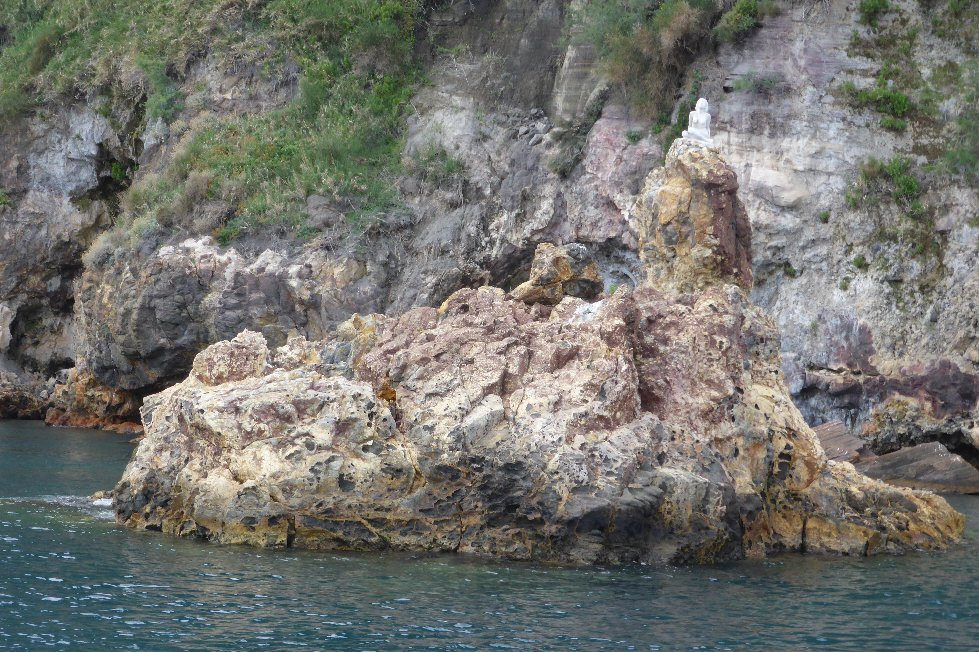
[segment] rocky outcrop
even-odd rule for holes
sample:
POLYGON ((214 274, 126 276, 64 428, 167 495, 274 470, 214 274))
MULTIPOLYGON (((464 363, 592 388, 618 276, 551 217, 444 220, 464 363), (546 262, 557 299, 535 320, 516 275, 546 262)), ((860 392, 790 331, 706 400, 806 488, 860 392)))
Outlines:
POLYGON ((63 373, 63 379, 55 384, 46 400, 48 406, 44 414, 44 420, 48 425, 81 428, 95 428, 131 434, 142 433, 142 428, 139 413, 141 402, 138 397, 126 391, 108 387, 98 381, 86 367, 76 367, 63 373))
POLYGON ((744 207, 737 197, 738 184, 736 175, 730 167, 717 165, 718 153, 686 138, 676 141, 667 156, 665 165, 648 176, 633 213, 640 235, 640 254, 650 283, 665 290, 680 292, 696 291, 715 284, 730 282, 745 288, 751 288, 751 227, 744 207))
POLYGON ((210 237, 191 238, 130 259, 113 261, 107 268, 87 270, 80 281, 77 299, 87 361, 94 375, 107 385, 133 391, 164 387, 185 376, 196 354, 209 343, 229 338, 248 328, 261 331, 273 344, 283 344, 292 334, 318 338, 359 308, 380 309, 380 295, 383 290, 383 271, 352 256, 332 257, 321 251, 292 252, 293 256, 267 249, 253 258, 233 248, 221 248, 210 237))
POLYGON ((975 413, 963 416, 945 413, 917 399, 901 395, 895 395, 874 409, 870 419, 862 434, 870 449, 876 454, 884 454, 930 442, 937 442, 966 459, 974 465, 979 466, 979 419, 975 413))
MULTIPOLYGON (((200 353, 187 380, 147 399, 142 410, 146 434, 114 492, 118 519, 130 526, 225 542, 331 549, 402 549, 451 551, 577 563, 649 561, 705 562, 790 551, 856 554, 943 547, 960 537, 964 521, 939 496, 896 488, 860 475, 850 464, 830 462, 790 399, 781 374, 777 330, 738 285, 718 282, 681 294, 651 286, 622 290, 593 303, 567 296, 555 306, 523 303, 494 287, 458 290, 439 308, 416 308, 399 317, 356 317, 320 343, 296 337, 274 351, 254 332, 200 353)), ((719 179, 731 173, 713 151, 703 150, 698 163, 719 179)), ((692 270, 695 248, 677 251, 678 264, 692 270)), ((690 148, 681 142, 667 159, 674 168, 690 148)), ((685 203, 670 219, 685 231, 684 217, 685 203)))
POLYGON ((537 247, 531 268, 529 280, 516 287, 512 292, 515 299, 529 303, 542 303, 555 306, 566 296, 572 296, 591 299, 600 294, 603 288, 603 281, 596 264, 585 247, 576 243, 561 248, 548 243, 542 243, 537 247))
MULTIPOLYGON (((916 444, 911 432, 913 425, 905 423, 899 437, 895 431, 893 417, 914 412, 904 401, 889 401, 884 410, 875 410, 875 416, 865 434, 873 438, 869 441, 855 437, 843 422, 835 421, 817 426, 813 430, 828 457, 833 460, 851 462, 857 470, 869 476, 898 486, 949 493, 979 493, 979 471, 961 456, 952 452, 938 441, 916 444), (878 455, 874 450, 887 452, 878 455)), ((942 420, 932 420, 940 426, 948 425, 942 420)))
MULTIPOLYGON (((86 105, 74 108, 52 110, 48 115, 29 118, 0 129, 0 141, 6 154, 0 168, 0 189, 5 199, 0 205, 0 359, 9 359, 21 367, 45 376, 73 364, 75 349, 72 321, 73 281, 81 269, 81 253, 111 219, 101 188, 114 184, 110 164, 128 161, 134 145, 114 129, 109 119, 86 105)), ((120 114, 112 119, 124 124, 128 117, 120 114)))
MULTIPOLYGON (((139 172, 158 172, 187 131, 187 122, 205 110, 210 118, 228 114, 265 111, 276 108, 295 94, 298 72, 294 63, 284 62, 273 77, 237 59, 232 63, 198 52, 182 72, 189 92, 184 112, 169 126, 159 119, 145 123, 147 81, 137 67, 120 62, 99 90, 75 94, 81 99, 69 104, 51 100, 43 108, 0 123, 0 146, 5 156, 0 165, 0 366, 32 377, 28 385, 43 413, 53 385, 80 379, 79 389, 64 388, 52 405, 59 422, 102 423, 98 407, 102 400, 94 396, 89 414, 76 399, 93 391, 87 374, 64 374, 88 357, 97 381, 118 394, 144 387, 138 383, 115 382, 125 376, 136 376, 126 365, 125 352, 131 351, 132 342, 111 323, 85 321, 76 302, 89 296, 77 288, 85 266, 82 254, 119 218, 120 195, 139 172), (103 342, 115 331, 112 355, 97 347, 87 357, 90 341, 103 342)), ((89 268, 89 283, 104 284, 108 293, 117 292, 116 310, 125 310, 125 294, 135 292, 109 271, 89 268)), ((171 313, 162 314, 162 323, 154 323, 156 315, 143 312, 129 316, 159 342, 172 334, 171 313)), ((213 338, 191 345, 185 337, 180 344, 194 347, 181 361, 189 366, 192 355, 213 338)), ((142 250, 127 256, 135 266, 145 263, 151 251, 142 250)), ((143 292, 167 294, 172 287, 142 288, 143 292)), ((171 277, 161 282, 175 281, 177 289, 188 284, 171 277)), ((165 377, 167 366, 161 370, 150 375, 165 377)))
MULTIPOLYGON (((567 3, 505 0, 482 3, 451 2, 434 11, 429 25, 442 52, 429 63, 431 83, 420 88, 406 126, 403 179, 392 179, 404 204, 393 214, 378 217, 378 224, 361 240, 349 241, 344 215, 325 198, 314 194, 306 200, 311 224, 322 231, 307 245, 259 235, 222 248, 210 236, 210 229, 149 239, 130 253, 86 265, 74 296, 78 325, 78 349, 98 379, 107 385, 140 393, 159 390, 186 376, 195 354, 208 345, 248 329, 261 332, 276 346, 294 334, 318 340, 355 312, 399 314, 413 307, 438 305, 456 289, 491 284, 511 289, 528 278, 536 247, 543 243, 583 245, 607 285, 633 285, 639 280, 635 230, 627 218, 643 180, 663 154, 651 137, 629 138, 647 122, 620 106, 609 106, 580 131, 580 163, 564 177, 549 168, 563 147, 555 135, 565 128, 544 114, 555 94, 589 94, 586 79, 556 81, 567 3), (434 152, 459 170, 448 179, 429 179, 424 170, 425 157, 434 152)), ((179 134, 173 133, 141 164, 140 173, 165 170, 179 134)))
POLYGON ((42 412, 42 403, 38 400, 36 390, 12 374, 0 372, 0 419, 39 419, 42 412))

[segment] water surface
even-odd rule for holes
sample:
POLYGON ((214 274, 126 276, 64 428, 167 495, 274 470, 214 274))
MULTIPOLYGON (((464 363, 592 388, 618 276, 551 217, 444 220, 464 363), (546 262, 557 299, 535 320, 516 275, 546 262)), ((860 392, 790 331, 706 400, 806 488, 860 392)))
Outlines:
POLYGON ((970 521, 968 543, 950 552, 864 559, 791 557, 706 568, 631 567, 574 569, 465 559, 451 556, 348 555, 222 547, 118 528, 107 510, 92 507, 84 496, 115 483, 132 449, 123 436, 95 431, 51 429, 30 422, 0 422, 0 649, 249 650, 253 649, 428 650, 508 649, 531 650, 804 649, 979 649, 979 496, 951 499, 970 521))

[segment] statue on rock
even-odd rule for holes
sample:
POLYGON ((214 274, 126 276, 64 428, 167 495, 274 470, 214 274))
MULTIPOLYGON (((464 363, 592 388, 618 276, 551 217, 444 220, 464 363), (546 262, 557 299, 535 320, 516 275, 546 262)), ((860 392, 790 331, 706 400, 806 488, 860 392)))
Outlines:
POLYGON ((708 101, 704 98, 700 98, 697 102, 694 111, 690 112, 689 117, 688 129, 682 132, 682 137, 688 139, 704 143, 713 147, 713 141, 710 134, 710 125, 711 119, 708 101))

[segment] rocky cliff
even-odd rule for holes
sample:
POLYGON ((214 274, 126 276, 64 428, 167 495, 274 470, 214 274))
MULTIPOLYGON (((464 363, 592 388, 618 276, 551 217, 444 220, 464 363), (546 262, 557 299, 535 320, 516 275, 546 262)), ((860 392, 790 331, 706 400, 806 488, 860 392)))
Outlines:
POLYGON ((438 308, 415 308, 398 317, 354 317, 321 342, 295 338, 272 352, 260 334, 248 331, 197 354, 189 379, 147 399, 142 410, 146 433, 113 496, 119 520, 134 527, 223 542, 322 549, 450 551, 563 562, 707 562, 787 551, 856 554, 943 547, 960 537, 964 521, 940 497, 898 488, 862 476, 848 463, 830 463, 788 394, 781 369, 778 334, 773 322, 748 301, 750 234, 735 175, 711 148, 680 139, 644 185, 635 215, 649 281, 634 290, 623 288, 594 300, 558 296, 586 286, 594 270, 542 246, 531 279, 514 296, 494 286, 456 291, 438 308))
MULTIPOLYGON (((0 388, 10 414, 49 414, 52 423, 130 427, 143 397, 185 379, 198 351, 246 330, 261 332, 273 349, 296 335, 320 341, 353 313, 398 316, 415 307, 435 307, 459 289, 492 285, 510 291, 527 281, 538 245, 579 243, 590 256, 604 289, 637 287, 650 269, 660 279, 671 266, 640 262, 639 223, 643 182, 660 163, 692 97, 710 98, 717 142, 736 175, 751 224, 751 298, 777 322, 788 387, 810 425, 837 419, 874 442, 940 440, 965 459, 976 460, 979 345, 975 169, 954 162, 969 161, 976 88, 976 9, 969 3, 902 0, 871 14, 856 0, 772 3, 732 40, 720 42, 709 32, 732 3, 649 3, 648 8, 705 6, 700 27, 655 47, 670 51, 670 76, 653 100, 674 110, 654 117, 637 108, 588 22, 587 0, 459 0, 418 3, 415 23, 396 13, 395 34, 345 33, 350 24, 392 25, 369 13, 386 4, 345 0, 332 4, 345 16, 295 15, 287 2, 208 2, 187 3, 181 34, 141 35, 154 53, 99 49, 59 91, 50 85, 75 28, 51 27, 66 46, 59 58, 42 38, 31 56, 3 68, 37 72, 23 87, 40 102, 0 120, 0 326, 0 388), (370 148, 344 128, 394 114, 397 164, 374 165, 370 148), (270 170, 283 176, 291 157, 299 161, 297 176, 266 184, 262 203, 241 189, 270 170), (350 100, 340 120, 321 107, 312 119, 306 108, 332 90, 350 100), (336 158, 356 169, 352 179, 312 164, 336 158), (893 434, 879 434, 895 423, 890 407, 912 402, 893 434), (297 110, 306 122, 285 140, 268 125, 295 126, 297 110), (305 151, 302 144, 332 129, 337 136, 305 151), (414 71, 403 76, 392 60, 412 60, 414 71), (264 164, 252 167, 233 155, 238 149, 264 164), (366 87, 382 89, 368 102, 356 93, 366 87), (333 40, 350 50, 334 62, 333 40), (392 55, 378 41, 404 46, 392 55)), ((0 57, 15 57, 27 46, 15 41, 17 9, 0 8, 0 57)), ((658 238, 692 237, 663 227, 658 238)), ((649 25, 637 23, 630 34, 647 36, 649 25)), ((131 20, 160 20, 140 10, 131 20)))
MULTIPOLYGON (((856 3, 836 1, 788 5, 741 45, 722 47, 715 60, 703 61, 704 86, 719 95, 717 140, 739 176, 754 231, 756 284, 752 295, 779 323, 788 383, 805 417, 814 424, 839 418, 859 434, 876 406, 897 395, 919 402, 929 418, 944 420, 966 440, 975 426, 979 393, 979 265, 979 203, 975 173, 951 174, 941 152, 964 145, 975 156, 974 124, 967 122, 978 89, 975 8, 956 15, 953 3, 895 2, 870 24, 856 3), (906 110, 879 100, 908 100, 906 110)), ((957 449, 973 457, 975 449, 967 444, 957 449)))

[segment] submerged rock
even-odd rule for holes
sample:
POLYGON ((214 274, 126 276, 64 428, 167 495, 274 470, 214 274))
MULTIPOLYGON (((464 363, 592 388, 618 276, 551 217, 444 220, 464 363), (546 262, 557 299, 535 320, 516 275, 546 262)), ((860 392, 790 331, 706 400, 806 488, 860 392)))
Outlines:
POLYGON ((851 464, 830 462, 791 400, 781 372, 778 335, 773 322, 747 300, 743 210, 735 195, 736 179, 715 151, 679 141, 661 173, 677 196, 708 198, 713 218, 700 201, 680 202, 670 220, 695 246, 673 248, 670 254, 683 277, 661 266, 653 279, 672 278, 683 282, 650 284, 593 303, 567 296, 554 307, 521 302, 492 287, 456 291, 439 309, 417 308, 397 317, 354 317, 321 343, 295 338, 274 352, 253 332, 201 352, 187 380, 145 400, 142 414, 146 432, 114 493, 117 518, 126 525, 228 543, 352 550, 397 549, 451 551, 573 563, 706 562, 791 551, 857 554, 944 547, 961 536, 964 519, 934 494, 897 488, 860 475, 851 464), (693 161, 709 181, 706 191, 687 170, 693 161))

